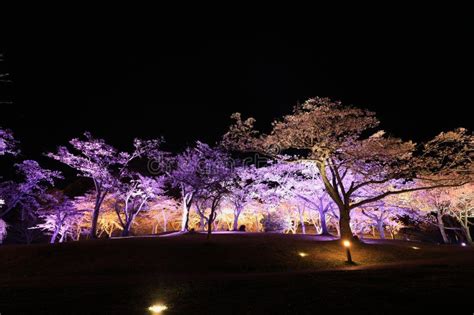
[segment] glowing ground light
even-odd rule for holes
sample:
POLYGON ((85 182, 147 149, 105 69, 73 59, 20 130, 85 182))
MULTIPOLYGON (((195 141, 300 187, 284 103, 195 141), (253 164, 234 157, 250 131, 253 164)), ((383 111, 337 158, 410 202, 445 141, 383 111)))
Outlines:
POLYGON ((303 252, 299 252, 298 254, 300 257, 304 257, 308 256, 308 254, 303 252))
POLYGON ((346 250, 346 254, 347 262, 351 264, 353 264, 352 257, 350 249, 351 244, 349 240, 343 240, 343 242, 342 243, 346 250))
POLYGON ((150 306, 148 309, 151 313, 156 314, 160 314, 164 311, 168 309, 169 308, 165 305, 161 304, 157 304, 150 306))
POLYGON ((421 249, 419 247, 413 246, 412 249, 416 250, 421 249))
POLYGON ((466 245, 467 244, 463 242, 462 241, 461 246, 465 247, 466 245))

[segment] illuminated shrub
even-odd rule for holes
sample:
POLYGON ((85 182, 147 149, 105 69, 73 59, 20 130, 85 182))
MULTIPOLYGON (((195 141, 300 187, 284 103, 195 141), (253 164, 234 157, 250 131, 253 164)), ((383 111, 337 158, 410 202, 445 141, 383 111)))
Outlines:
POLYGON ((269 213, 263 215, 263 217, 260 221, 262 225, 265 232, 277 232, 282 233, 286 232, 290 229, 292 225, 290 220, 285 216, 278 212, 267 212, 269 213))

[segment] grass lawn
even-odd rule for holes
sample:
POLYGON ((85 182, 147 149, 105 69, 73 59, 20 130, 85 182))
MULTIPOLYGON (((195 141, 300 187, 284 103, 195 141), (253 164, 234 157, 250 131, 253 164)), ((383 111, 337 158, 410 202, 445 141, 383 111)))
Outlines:
POLYGON ((314 236, 266 234, 215 235, 207 242, 204 235, 189 234, 173 237, 116 239, 78 242, 52 245, 45 244, 28 246, 0 246, 0 314, 149 314, 146 307, 161 301, 170 307, 164 314, 315 314, 326 310, 327 314, 352 313, 378 314, 423 311, 440 311, 444 305, 454 314, 472 314, 474 310, 472 299, 474 274, 474 249, 465 247, 406 242, 389 241, 372 244, 353 244, 352 255, 357 266, 348 266, 345 262, 345 253, 340 241, 323 241, 314 236), (299 253, 308 254, 302 258, 299 253))

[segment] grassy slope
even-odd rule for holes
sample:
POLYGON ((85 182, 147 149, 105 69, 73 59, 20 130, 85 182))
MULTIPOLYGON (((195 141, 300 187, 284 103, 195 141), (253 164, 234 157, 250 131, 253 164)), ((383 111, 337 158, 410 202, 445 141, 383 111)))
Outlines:
MULTIPOLYGON (((439 294, 441 298, 451 294, 461 297, 471 288, 474 271, 474 250, 467 248, 397 242, 385 244, 359 244, 352 247, 353 258, 361 268, 379 266, 372 270, 346 270, 344 251, 339 241, 319 241, 309 236, 273 235, 215 235, 209 243, 203 235, 186 235, 173 238, 150 238, 90 241, 54 245, 6 246, 0 248, 0 314, 37 313, 69 313, 146 314, 146 306, 160 299, 173 306, 168 313, 216 313, 225 309, 227 313, 294 313, 313 313, 315 309, 328 308, 338 310, 352 309, 379 312, 378 307, 394 311, 408 306, 407 301, 416 301, 419 307, 431 307, 430 301, 439 294), (302 258, 297 252, 305 252, 309 256, 302 258), (417 251, 412 246, 421 247, 417 251)), ((462 309, 463 301, 458 301, 455 306, 462 309)))

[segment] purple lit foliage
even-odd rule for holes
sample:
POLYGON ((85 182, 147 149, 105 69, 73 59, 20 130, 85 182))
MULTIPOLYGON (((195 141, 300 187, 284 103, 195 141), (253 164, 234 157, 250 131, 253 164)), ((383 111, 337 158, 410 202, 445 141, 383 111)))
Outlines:
POLYGON ((8 129, 4 129, 0 126, 0 156, 3 155, 9 154, 13 155, 17 155, 19 151, 17 150, 18 142, 14 138, 12 131, 8 129))
POLYGON ((89 132, 84 132, 85 140, 75 138, 70 141, 71 145, 77 153, 72 153, 65 147, 59 147, 57 154, 49 153, 48 156, 65 164, 76 170, 80 176, 91 178, 94 184, 95 190, 95 203, 92 218, 90 233, 91 238, 97 238, 97 223, 99 216, 101 206, 107 194, 113 190, 118 184, 120 178, 126 174, 130 162, 138 158, 156 156, 162 140, 151 140, 145 141, 137 139, 134 140, 134 150, 131 154, 126 152, 118 152, 115 148, 108 144, 102 139, 93 138, 89 132))
POLYGON ((52 204, 44 208, 39 211, 39 218, 42 219, 42 223, 36 225, 34 228, 39 229, 51 234, 50 243, 60 242, 60 243, 65 241, 69 238, 74 239, 74 232, 77 230, 84 215, 84 211, 78 210, 73 202, 65 197, 56 199, 52 204))
POLYGON ((255 200, 258 195, 257 191, 258 191, 260 186, 257 180, 257 169, 253 166, 240 166, 235 169, 235 175, 233 179, 232 183, 229 187, 229 191, 226 198, 232 204, 233 208, 234 218, 232 228, 232 230, 237 231, 239 228, 239 218, 242 212, 248 204, 255 200))
MULTIPOLYGON (((17 148, 18 142, 14 139, 12 131, 8 129, 4 129, 0 126, 0 156, 8 154, 15 155, 19 154, 17 148)), ((8 227, 7 223, 3 220, 1 218, 4 214, 2 210, 1 210, 5 204, 4 195, 6 192, 3 182, 0 186, 0 245, 7 234, 7 227, 8 227)), ((4 75, 0 74, 0 78, 4 75)))
POLYGON ((337 216, 332 202, 325 191, 318 177, 318 171, 311 163, 299 163, 283 161, 277 161, 268 166, 258 169, 260 181, 266 183, 266 191, 262 188, 264 202, 267 203, 277 203, 286 202, 293 205, 301 227, 302 233, 306 233, 305 225, 308 218, 312 218, 311 214, 305 216, 305 210, 316 212, 319 217, 318 223, 312 220, 317 230, 320 230, 322 235, 330 235, 328 228, 327 219, 337 216))
POLYGON ((26 160, 16 165, 17 171, 24 179, 20 182, 16 182, 10 181, 2 183, 0 187, 0 193, 4 199, 5 206, 0 211, 0 218, 6 216, 11 210, 16 209, 20 210, 20 219, 25 220, 29 217, 35 217, 36 211, 40 208, 42 204, 51 200, 51 196, 47 191, 50 187, 54 187, 55 180, 62 178, 61 173, 57 171, 53 171, 41 168, 37 162, 32 160, 26 160))
POLYGON ((235 122, 224 136, 222 144, 231 149, 262 152, 266 154, 275 154, 274 147, 282 150, 293 149, 308 152, 302 157, 295 156, 293 159, 311 161, 318 170, 320 178, 326 191, 339 211, 341 238, 351 238, 350 217, 351 210, 364 206, 383 199, 388 196, 414 191, 459 185, 466 182, 472 162, 470 155, 474 141, 473 136, 464 129, 458 129, 452 132, 442 133, 422 146, 417 146, 412 142, 386 136, 383 131, 378 131, 368 138, 364 135, 378 126, 379 122, 374 113, 365 110, 343 105, 339 102, 334 102, 327 98, 315 97, 294 108, 294 112, 273 123, 271 134, 259 134, 254 128, 255 119, 251 118, 243 121, 238 113, 233 115, 235 122), (377 188, 395 179, 404 179, 408 180, 431 177, 431 182, 425 186, 411 188, 399 187, 392 190, 382 190, 376 195, 353 202, 354 198, 362 188, 377 188), (353 177, 348 181, 348 174, 353 177))
POLYGON ((216 148, 212 148, 201 142, 197 142, 195 146, 187 149, 176 158, 176 168, 171 172, 170 176, 173 184, 181 189, 183 201, 182 231, 189 230, 189 213, 193 203, 200 205, 198 214, 207 222, 208 230, 208 238, 212 230, 212 225, 217 215, 217 211, 224 196, 229 192, 233 179, 234 171, 231 159, 226 153, 216 148))
POLYGON ((474 186, 471 184, 458 188, 452 193, 456 194, 456 201, 451 209, 450 213, 457 221, 461 227, 462 231, 467 243, 472 246, 473 242, 471 235, 470 227, 474 225, 472 221, 474 218, 474 186))
POLYGON ((212 227, 223 199, 229 192, 229 190, 232 186, 235 174, 234 170, 234 166, 231 159, 226 153, 216 148, 212 148, 207 145, 198 142, 192 153, 196 160, 200 160, 198 167, 195 171, 196 178, 199 178, 200 186, 196 192, 195 201, 207 206, 199 208, 199 215, 204 218, 207 223, 207 237, 209 238, 212 232, 212 227))
POLYGON ((114 195, 116 201, 114 206, 119 222, 122 227, 122 236, 128 236, 130 232, 130 229, 137 215, 148 206, 148 203, 154 201, 159 195, 163 193, 165 178, 161 177, 154 178, 141 175, 137 173, 132 173, 127 176, 126 181, 118 184, 116 189, 114 195))
POLYGON ((412 195, 411 198, 413 205, 421 210, 434 215, 434 221, 428 221, 437 226, 439 230, 444 243, 451 243, 453 237, 449 237, 449 231, 455 234, 457 238, 464 239, 468 244, 472 244, 472 239, 470 231, 471 223, 474 216, 474 188, 472 183, 458 187, 446 188, 420 192, 412 195))

